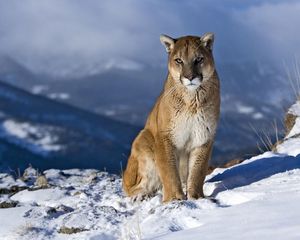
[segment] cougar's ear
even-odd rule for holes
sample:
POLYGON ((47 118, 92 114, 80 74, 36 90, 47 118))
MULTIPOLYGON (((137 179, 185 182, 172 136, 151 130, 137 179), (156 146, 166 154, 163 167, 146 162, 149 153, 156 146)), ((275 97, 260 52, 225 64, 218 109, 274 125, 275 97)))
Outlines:
POLYGON ((204 34, 201 38, 201 40, 204 45, 204 48, 205 46, 208 50, 212 51, 214 40, 214 34, 212 33, 208 33, 204 34))
POLYGON ((162 35, 164 34, 160 35, 160 39, 161 43, 165 46, 167 52, 169 53, 173 50, 175 43, 175 39, 172 38, 166 35, 162 35))

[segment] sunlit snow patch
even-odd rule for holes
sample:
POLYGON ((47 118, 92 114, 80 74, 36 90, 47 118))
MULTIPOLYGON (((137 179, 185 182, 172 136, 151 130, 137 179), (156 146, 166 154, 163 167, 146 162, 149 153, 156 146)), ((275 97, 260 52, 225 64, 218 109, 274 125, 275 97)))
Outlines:
POLYGON ((62 149, 62 146, 57 143, 59 139, 57 135, 56 137, 53 133, 54 128, 49 126, 37 125, 33 125, 32 123, 24 122, 19 122, 12 120, 5 120, 0 128, 0 137, 6 138, 11 142, 19 145, 33 152, 40 154, 46 155, 52 151, 58 151, 62 149))
POLYGON ((67 93, 52 93, 47 96, 52 99, 66 100, 70 98, 70 95, 67 93))
POLYGON ((237 105, 237 111, 242 114, 250 114, 254 112, 254 108, 250 106, 248 106, 244 105, 240 103, 238 104, 237 105))
POLYGON ((262 119, 263 118, 263 114, 259 112, 255 112, 257 113, 253 113, 252 116, 253 119, 262 119))
POLYGON ((44 85, 36 85, 32 87, 31 92, 34 94, 42 94, 44 92, 48 90, 48 86, 44 85))

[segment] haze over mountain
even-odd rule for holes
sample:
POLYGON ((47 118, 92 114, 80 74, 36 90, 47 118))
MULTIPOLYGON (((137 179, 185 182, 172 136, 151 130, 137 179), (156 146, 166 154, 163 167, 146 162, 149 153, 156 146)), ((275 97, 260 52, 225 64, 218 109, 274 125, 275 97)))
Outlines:
POLYGON ((255 131, 261 132, 273 138, 272 124, 275 118, 279 133, 282 128, 281 121, 285 108, 294 99, 293 86, 297 87, 297 75, 300 76, 297 66, 297 58, 300 50, 297 46, 300 36, 295 22, 299 22, 300 3, 292 0, 278 1, 239 1, 235 0, 223 1, 150 1, 96 1, 44 0, 9 1, 0 0, 0 81, 16 86, 36 95, 40 95, 62 103, 66 103, 93 113, 128 124, 135 125, 134 129, 139 129, 143 125, 147 115, 160 92, 167 73, 167 55, 159 41, 159 34, 164 33, 174 37, 185 35, 201 35, 206 32, 214 32, 216 37, 214 52, 217 68, 221 79, 222 111, 221 118, 213 161, 219 164, 232 158, 241 157, 259 151, 254 143, 260 141, 255 131))

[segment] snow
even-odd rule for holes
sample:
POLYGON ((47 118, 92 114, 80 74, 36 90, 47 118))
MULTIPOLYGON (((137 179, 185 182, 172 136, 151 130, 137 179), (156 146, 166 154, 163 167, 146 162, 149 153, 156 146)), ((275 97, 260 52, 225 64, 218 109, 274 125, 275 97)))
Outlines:
POLYGON ((0 189, 9 188, 14 187, 12 186, 17 186, 21 187, 26 186, 26 185, 23 181, 19 179, 15 179, 13 176, 6 173, 0 173, 0 189))
MULTIPOLYGON (((140 63, 130 59, 110 59, 105 63, 104 68, 105 70, 116 69, 136 71, 142 70, 143 69, 143 65, 140 63)), ((98 70, 99 72, 99 68, 98 66, 98 70)))
POLYGON ((41 94, 48 90, 49 88, 48 86, 44 85, 34 85, 31 90, 32 93, 35 94, 41 94))
POLYGON ((297 156, 300 152, 300 144, 299 140, 300 128, 300 101, 296 101, 298 102, 293 105, 292 105, 288 112, 289 113, 297 117, 295 120, 294 126, 292 128, 289 133, 285 138, 283 143, 278 146, 277 147, 277 153, 288 154, 293 156, 297 156))
POLYGON ((210 213, 202 215, 204 219, 208 219, 201 227, 162 236, 155 239, 170 239, 174 240, 189 239, 232 239, 242 240, 253 239, 268 239, 277 240, 287 239, 291 240, 300 238, 299 227, 299 212, 295 211, 300 208, 297 203, 300 199, 300 193, 296 192, 293 196, 293 201, 290 200, 291 196, 287 195, 276 194, 271 198, 250 202, 230 208, 226 208, 220 209, 211 216, 210 213), (286 204, 290 202, 292 204, 286 204))
POLYGON ((300 115, 300 100, 299 100, 289 108, 288 113, 292 114, 299 117, 300 115))
POLYGON ((117 112, 114 110, 105 110, 104 113, 106 116, 112 116, 116 115, 117 112))
POLYGON ((241 103, 237 103, 236 105, 236 109, 238 113, 244 114, 247 115, 251 115, 252 118, 257 120, 260 119, 261 119, 265 116, 260 112, 255 112, 255 108, 251 106, 247 106, 247 105, 241 103))
POLYGON ((264 117, 262 113, 258 112, 254 113, 253 113, 252 117, 255 119, 262 119, 264 117))
MULTIPOLYGON (((30 191, 26 190, 20 192, 12 196, 11 199, 14 201, 18 201, 24 203, 36 205, 40 205, 52 207, 56 207, 58 201, 62 203, 66 202, 69 200, 65 190, 61 190, 57 188, 52 188, 54 189, 42 189, 34 191, 30 191)), ((74 202, 74 198, 73 197, 70 202, 74 202)))
POLYGON ((289 133, 286 138, 289 138, 294 136, 298 134, 300 134, 300 118, 296 118, 295 123, 293 127, 289 133))
POLYGON ((52 93, 48 94, 48 97, 52 99, 66 100, 70 98, 70 94, 66 93, 52 93))
POLYGON ((238 105, 237 103, 237 110, 239 113, 246 114, 250 114, 254 112, 254 107, 249 106, 241 104, 240 102, 238 105))
POLYGON ((300 143, 299 139, 294 139, 293 138, 286 140, 284 143, 278 146, 277 147, 277 152, 280 153, 284 154, 288 154, 292 156, 298 156, 296 155, 300 154, 300 143))
POLYGON ((14 208, 0 209, 0 223, 1 221, 0 228, 0 239, 8 239, 6 240, 13 239, 20 239, 22 233, 20 232, 25 229, 26 225, 29 226, 29 223, 27 219, 23 217, 27 211, 30 211, 30 207, 18 207, 14 208))
POLYGON ((62 149, 62 146, 55 143, 59 140, 58 137, 53 134, 53 127, 42 125, 35 125, 31 123, 27 122, 19 122, 12 119, 9 119, 4 121, 0 127, 0 138, 5 138, 14 143, 16 143, 37 153, 46 154, 50 151, 58 151, 62 149))
MULTIPOLYGON (((284 239, 297 239, 300 225, 300 213, 298 205, 300 198, 300 156, 295 157, 268 152, 228 169, 217 169, 207 177, 204 191, 209 198, 192 201, 182 201, 163 204, 161 193, 150 199, 140 202, 133 202, 128 198, 124 197, 121 187, 121 180, 119 176, 113 175, 95 170, 82 170, 78 169, 64 170, 51 169, 43 172, 51 185, 49 189, 29 190, 23 190, 10 197, 11 200, 20 202, 16 208, 10 208, 16 220, 8 225, 2 233, 8 239, 14 239, 15 229, 24 228, 24 222, 30 223, 30 227, 22 231, 22 239, 66 239, 69 235, 57 232, 62 227, 84 229, 84 231, 71 235, 78 239, 199 239, 217 239, 221 238, 246 239, 284 239), (17 208, 21 212, 16 214, 17 208)), ((0 226, 7 226, 5 218, 0 217, 0 226)), ((10 209, 1 209, 0 214, 10 214, 10 209)), ((2 183, 12 181, 6 177, 1 179, 2 183)))
MULTIPOLYGON (((62 170, 50 169, 43 172, 49 183, 49 188, 43 189, 33 189, 33 183, 16 180, 9 174, 0 174, 0 188, 6 188, 15 185, 17 181, 30 188, 11 195, 1 194, 0 201, 17 201, 18 205, 14 208, 0 209, 0 239, 89 239, 93 240, 126 239, 205 239, 245 239, 300 239, 300 137, 285 137, 283 142, 279 144, 274 152, 267 152, 249 159, 238 165, 225 169, 217 168, 207 177, 204 187, 206 199, 179 201, 163 204, 161 192, 151 198, 141 201, 133 202, 123 194, 120 176, 106 173, 91 169, 85 170, 76 169, 62 170), (76 229, 80 232, 70 234, 62 233, 62 228, 71 229, 76 229)), ((36 173, 30 168, 27 175, 34 180, 36 173)))

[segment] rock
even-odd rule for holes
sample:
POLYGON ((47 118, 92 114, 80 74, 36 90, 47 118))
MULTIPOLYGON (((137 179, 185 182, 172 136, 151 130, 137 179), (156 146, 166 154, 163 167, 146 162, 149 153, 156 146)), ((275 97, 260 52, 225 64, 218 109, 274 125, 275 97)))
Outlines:
POLYGON ((89 183, 93 183, 97 182, 97 177, 98 179, 97 173, 92 173, 92 174, 88 176, 86 180, 88 184, 89 183))
POLYGON ((34 181, 38 175, 38 174, 37 170, 32 167, 33 166, 30 166, 24 170, 23 177, 22 177, 24 181, 34 181))
POLYGON ((35 185, 39 188, 48 188, 49 186, 47 178, 46 179, 45 175, 42 175, 38 176, 35 182, 35 185))
POLYGON ((1 188, 0 190, 0 194, 14 194, 20 191, 27 189, 29 187, 23 186, 12 186, 9 188, 1 188))
POLYGON ((58 231, 58 233, 67 234, 74 234, 80 232, 87 231, 87 229, 80 228, 68 227, 65 226, 61 227, 58 231))
POLYGON ((285 117, 284 123, 286 132, 286 137, 289 134, 295 123, 297 116, 293 114, 288 112, 285 117))
POLYGON ((224 168, 228 168, 241 163, 245 160, 241 159, 240 159, 236 158, 238 159, 233 159, 222 166, 220 167, 224 168))
POLYGON ((15 201, 3 201, 5 202, 0 202, 0 208, 10 208, 17 207, 15 206, 19 203, 15 201))

